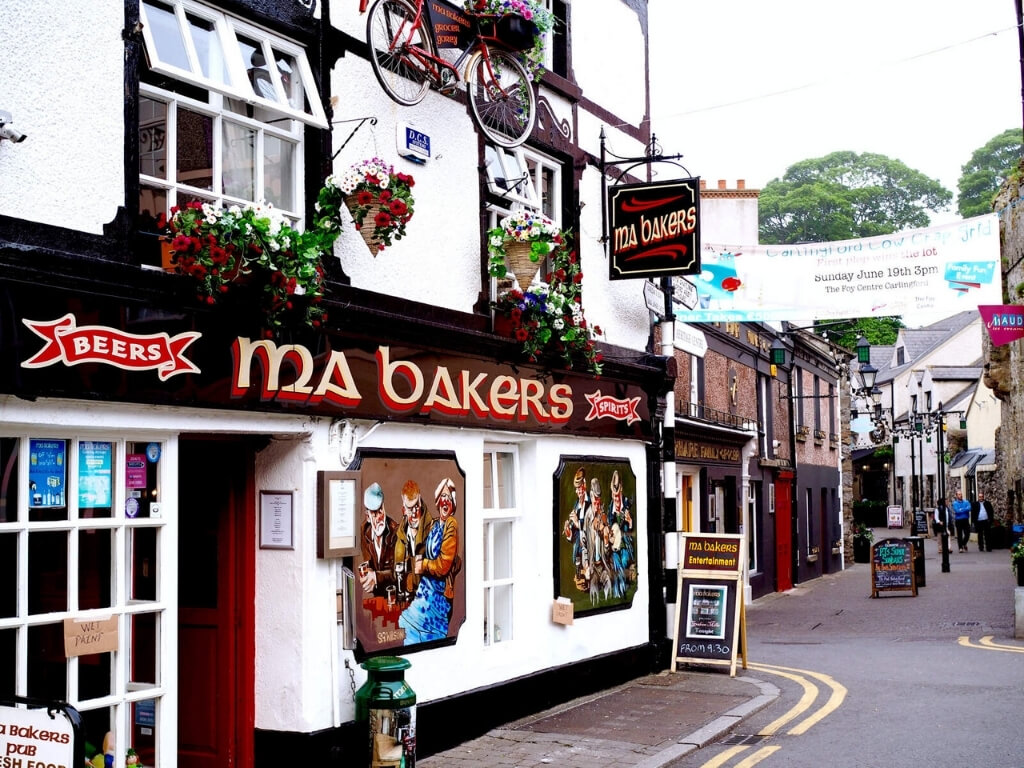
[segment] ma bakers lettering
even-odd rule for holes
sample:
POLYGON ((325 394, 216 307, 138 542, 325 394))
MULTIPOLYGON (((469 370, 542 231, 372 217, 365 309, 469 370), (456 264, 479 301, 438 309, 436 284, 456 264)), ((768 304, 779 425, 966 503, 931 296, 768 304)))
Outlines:
POLYGON ((718 444, 700 442, 695 440, 676 440, 676 457, 684 459, 694 459, 728 463, 739 463, 741 454, 739 447, 716 445, 718 444))

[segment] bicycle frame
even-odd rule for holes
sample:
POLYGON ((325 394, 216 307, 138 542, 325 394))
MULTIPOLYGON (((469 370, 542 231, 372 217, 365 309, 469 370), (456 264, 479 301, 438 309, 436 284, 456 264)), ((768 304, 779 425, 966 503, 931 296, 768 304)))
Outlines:
MULTIPOLYGON (((392 48, 400 46, 407 55, 414 59, 434 84, 440 87, 442 83, 442 70, 451 71, 456 83, 465 79, 460 73, 462 66, 478 48, 487 64, 488 72, 493 78, 493 72, 489 48, 489 43, 501 43, 496 36, 484 35, 480 29, 480 18, 496 18, 496 14, 472 14, 476 24, 475 35, 472 42, 457 58, 454 64, 432 54, 417 46, 410 43, 414 34, 424 28, 423 14, 424 0, 416 0, 416 16, 407 31, 398 30, 392 42, 392 48), (400 43, 400 37, 404 34, 407 39, 400 43)), ((426 31, 437 46, 433 28, 428 21, 426 25, 426 31)), ((360 0, 360 13, 365 12, 370 0, 360 0)))

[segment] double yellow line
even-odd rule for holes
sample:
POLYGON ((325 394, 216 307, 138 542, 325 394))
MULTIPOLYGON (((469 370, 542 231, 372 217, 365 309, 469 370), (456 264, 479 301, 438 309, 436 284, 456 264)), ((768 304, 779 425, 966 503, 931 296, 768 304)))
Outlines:
POLYGON ((964 647, 986 650, 990 650, 1006 652, 1024 653, 1024 646, 1016 645, 1006 645, 993 642, 993 636, 983 636, 977 644, 973 643, 969 636, 960 636, 958 640, 958 644, 964 647))
MULTIPOLYGON (((747 668, 785 678, 798 684, 804 690, 799 701, 786 712, 758 732, 759 736, 773 736, 798 718, 804 717, 785 732, 790 735, 801 735, 834 711, 843 703, 848 690, 829 676, 822 673, 794 668, 756 663, 748 663, 747 668), (828 700, 812 714, 803 717, 818 698, 820 688, 814 681, 820 682, 831 690, 828 700)), ((751 768, 780 749, 781 745, 768 745, 760 748, 748 755, 741 761, 735 764, 734 768, 751 768)), ((728 748, 704 764, 702 768, 720 768, 734 758, 750 748, 747 744, 728 748)))

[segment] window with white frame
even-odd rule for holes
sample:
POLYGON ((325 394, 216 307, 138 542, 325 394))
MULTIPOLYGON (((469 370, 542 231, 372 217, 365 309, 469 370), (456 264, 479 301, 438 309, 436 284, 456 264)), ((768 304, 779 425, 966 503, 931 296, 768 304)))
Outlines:
POLYGON ((115 733, 119 749, 134 748, 146 766, 159 765, 160 751, 174 749, 176 737, 162 738, 163 705, 173 660, 166 627, 174 625, 173 606, 166 601, 176 565, 169 563, 166 522, 159 509, 163 442, 133 442, 111 436, 12 434, 0 437, 0 584, 0 659, 0 697, 12 695, 66 700, 81 712, 87 738, 99 745, 107 732, 115 733), (115 649, 89 652, 90 644, 105 639, 115 649))
MULTIPOLYGON (((528 147, 505 148, 489 145, 486 148, 486 167, 490 217, 488 228, 497 226, 499 220, 507 216, 514 210, 525 209, 541 213, 563 229, 567 226, 562 220, 562 167, 559 162, 528 147)), ((540 277, 547 274, 551 265, 547 261, 539 270, 540 277)))
POLYGON ((517 507, 517 470, 518 456, 515 446, 485 446, 483 457, 483 620, 483 643, 488 646, 512 640, 514 624, 514 571, 515 541, 519 511, 517 507))
POLYGON ((222 206, 267 201, 297 224, 302 212, 302 143, 304 126, 328 127, 308 59, 299 45, 212 8, 186 0, 143 0, 140 6, 147 65, 141 75, 139 105, 140 177, 140 230, 156 232, 155 219, 173 206, 196 200, 222 206))

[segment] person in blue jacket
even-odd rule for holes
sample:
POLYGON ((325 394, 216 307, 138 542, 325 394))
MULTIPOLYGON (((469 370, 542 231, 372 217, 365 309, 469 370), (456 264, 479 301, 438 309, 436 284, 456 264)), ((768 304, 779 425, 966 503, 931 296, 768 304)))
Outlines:
POLYGON ((961 491, 957 491, 956 496, 952 504, 959 552, 963 553, 967 551, 967 545, 970 537, 971 517, 971 503, 964 499, 961 491))

